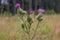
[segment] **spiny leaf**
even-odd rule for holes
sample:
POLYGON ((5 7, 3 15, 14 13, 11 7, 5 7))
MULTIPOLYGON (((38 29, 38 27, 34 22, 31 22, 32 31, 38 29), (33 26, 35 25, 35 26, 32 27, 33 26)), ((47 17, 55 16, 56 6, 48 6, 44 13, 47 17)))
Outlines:
POLYGON ((21 25, 24 30, 24 23, 22 21, 21 25))
POLYGON ((27 11, 24 10, 20 8, 19 11, 21 15, 27 14, 27 11))

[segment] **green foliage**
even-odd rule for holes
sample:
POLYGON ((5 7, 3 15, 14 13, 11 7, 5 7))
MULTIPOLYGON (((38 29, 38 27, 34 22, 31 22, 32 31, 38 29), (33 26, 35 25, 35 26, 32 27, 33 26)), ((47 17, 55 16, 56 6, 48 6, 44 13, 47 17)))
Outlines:
POLYGON ((7 14, 6 10, 3 14, 4 18, 6 16, 8 16, 8 12, 7 14))
MULTIPOLYGON (((29 13, 25 11, 20 8, 18 11, 21 13, 19 14, 23 16, 20 16, 21 22, 20 20, 21 26, 22 28, 25 33, 27 33, 27 34, 29 38, 29 40, 30 40, 30 36, 28 35, 30 35, 30 31, 32 23, 36 22, 34 21, 33 20, 32 14, 27 14, 29 13)), ((34 38, 35 33, 39 26, 39 24, 42 20, 41 16, 42 17, 43 16, 39 14, 38 11, 35 11, 34 15, 36 20, 38 21, 36 29, 35 28, 33 36, 31 40, 34 38)))
POLYGON ((17 32, 16 32, 13 38, 16 40, 19 38, 19 34, 21 33, 17 32))
POLYGON ((46 10, 46 13, 50 15, 56 15, 56 12, 53 10, 46 10))
POLYGON ((40 28, 41 33, 44 34, 49 34, 51 31, 51 26, 48 24, 46 24, 41 27, 40 28))
POLYGON ((19 7, 18 12, 21 14, 19 15, 24 15, 28 13, 24 10, 20 8, 19 7))
POLYGON ((32 18, 29 14, 27 17, 27 22, 31 25, 33 23, 32 18))
POLYGON ((22 28, 24 29, 24 23, 21 23, 22 28))
POLYGON ((9 40, 9 35, 6 33, 0 32, 0 40, 9 40))
POLYGON ((27 26, 25 22, 23 22, 22 21, 21 26, 24 32, 28 32, 28 30, 27 26))
POLYGON ((57 34, 57 35, 60 40, 60 33, 57 34))
POLYGON ((37 19, 40 23, 43 19, 42 20, 42 15, 39 15, 37 18, 37 19))

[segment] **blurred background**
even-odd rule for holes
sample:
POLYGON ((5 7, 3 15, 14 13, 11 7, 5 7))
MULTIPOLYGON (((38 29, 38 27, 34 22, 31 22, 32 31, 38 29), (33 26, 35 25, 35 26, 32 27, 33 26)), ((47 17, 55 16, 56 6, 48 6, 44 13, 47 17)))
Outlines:
POLYGON ((36 10, 40 8, 44 8, 46 10, 53 10, 58 13, 60 12, 60 1, 58 0, 9 0, 3 1, 5 0, 0 0, 0 14, 2 11, 7 11, 7 9, 10 13, 15 14, 16 14, 16 10, 15 5, 16 3, 20 3, 22 9, 27 10, 36 10), (7 3, 2 3, 2 1, 6 2, 7 3), (3 5, 4 5, 4 6, 3 7, 3 5), (3 9, 4 9, 5 10, 3 10, 3 9))

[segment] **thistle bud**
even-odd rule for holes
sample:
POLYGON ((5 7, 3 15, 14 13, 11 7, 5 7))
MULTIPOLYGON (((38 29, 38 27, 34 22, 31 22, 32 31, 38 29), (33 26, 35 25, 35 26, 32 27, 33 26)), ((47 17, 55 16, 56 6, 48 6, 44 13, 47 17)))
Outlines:
POLYGON ((43 19, 42 20, 42 15, 39 15, 37 18, 37 19, 40 23, 43 19))
POLYGON ((32 24, 33 20, 32 22, 32 17, 29 15, 28 14, 27 21, 29 24, 32 24))

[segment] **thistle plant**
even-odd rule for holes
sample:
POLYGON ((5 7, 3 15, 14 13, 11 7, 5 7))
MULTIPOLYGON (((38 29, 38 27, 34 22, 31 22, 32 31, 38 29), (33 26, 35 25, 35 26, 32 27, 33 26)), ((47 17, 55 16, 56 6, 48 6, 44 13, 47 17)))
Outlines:
POLYGON ((35 15, 36 13, 37 12, 37 16, 36 14, 35 18, 38 22, 35 30, 34 29, 34 33, 32 37, 30 37, 30 33, 32 26, 31 25, 36 21, 33 21, 33 16, 32 18, 33 11, 30 11, 28 12, 22 9, 21 9, 19 4, 17 5, 16 3, 16 8, 17 8, 20 14, 20 19, 21 17, 20 23, 21 27, 26 34, 28 35, 29 39, 29 40, 33 40, 35 37, 35 33, 37 30, 41 21, 42 21, 42 17, 41 13, 45 12, 45 10, 43 9, 39 9, 37 10, 39 11, 35 11, 35 15), (19 6, 18 7, 18 5, 19 5, 19 6))

